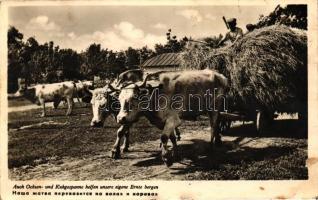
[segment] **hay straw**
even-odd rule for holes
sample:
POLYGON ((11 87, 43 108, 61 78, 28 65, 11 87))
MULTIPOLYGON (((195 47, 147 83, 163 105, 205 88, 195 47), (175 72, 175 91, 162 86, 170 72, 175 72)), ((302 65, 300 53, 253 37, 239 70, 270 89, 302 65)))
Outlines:
POLYGON ((233 98, 235 103, 242 109, 250 109, 263 108, 274 111, 293 112, 301 107, 305 106, 307 99, 307 41, 306 32, 289 28, 285 26, 271 26, 256 30, 247 34, 231 46, 218 49, 208 49, 203 46, 198 45, 194 46, 189 45, 184 52, 180 53, 181 67, 185 69, 201 69, 208 68, 216 70, 223 74, 229 78, 230 86, 229 96, 233 98))

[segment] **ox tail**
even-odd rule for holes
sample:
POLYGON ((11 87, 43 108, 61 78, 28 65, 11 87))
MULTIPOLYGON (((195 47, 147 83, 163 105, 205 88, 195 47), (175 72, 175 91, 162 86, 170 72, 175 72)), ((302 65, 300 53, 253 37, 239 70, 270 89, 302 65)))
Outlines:
MULTIPOLYGON (((74 87, 73 96, 72 98, 76 97, 76 98, 79 104, 81 102, 79 98, 81 98, 79 96, 79 92, 81 92, 77 89, 79 89, 77 86, 75 81, 72 81, 73 87, 74 87)), ((82 83, 81 80, 80 83, 82 83)))
POLYGON ((227 93, 229 88, 228 87, 228 79, 223 75, 219 73, 215 73, 215 82, 217 89, 217 94, 216 98, 218 99, 217 102, 217 108, 220 112, 221 111, 227 112, 227 105, 228 107, 227 98, 227 93))

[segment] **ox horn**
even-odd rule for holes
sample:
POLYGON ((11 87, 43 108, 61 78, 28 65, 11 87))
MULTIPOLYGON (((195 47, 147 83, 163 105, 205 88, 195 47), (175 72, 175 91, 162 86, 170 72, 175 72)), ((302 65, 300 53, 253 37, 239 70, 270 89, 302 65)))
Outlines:
POLYGON ((151 74, 147 74, 141 85, 137 86, 140 87, 145 87, 148 79, 152 74, 150 73, 151 74))
POLYGON ((123 72, 120 74, 119 73, 118 79, 124 78, 123 77, 124 75, 131 72, 141 72, 144 70, 140 69, 130 69, 132 70, 127 70, 123 72))
POLYGON ((133 72, 143 72, 143 70, 141 69, 133 69, 125 71, 118 75, 117 80, 116 87, 120 87, 118 86, 123 82, 127 81, 125 75, 130 73, 133 72))
POLYGON ((88 89, 87 90, 88 92, 92 94, 93 94, 94 90, 88 89))
POLYGON ((145 87, 147 82, 149 78, 154 77, 158 78, 159 75, 168 71, 160 71, 156 72, 147 74, 141 85, 137 87, 145 87))
POLYGON ((120 87, 119 86, 123 81, 123 79, 118 79, 117 77, 117 80, 116 87, 120 87))
POLYGON ((120 91, 121 90, 116 87, 114 88, 109 82, 108 87, 112 92, 116 91, 120 91))

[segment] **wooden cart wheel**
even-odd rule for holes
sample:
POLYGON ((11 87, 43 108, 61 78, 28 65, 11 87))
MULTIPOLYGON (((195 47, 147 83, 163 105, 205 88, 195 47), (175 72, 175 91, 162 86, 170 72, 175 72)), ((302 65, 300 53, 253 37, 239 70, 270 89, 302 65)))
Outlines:
POLYGON ((298 113, 298 117, 299 121, 303 122, 301 123, 306 123, 307 121, 307 111, 305 110, 300 110, 298 113))
POLYGON ((255 124, 256 126, 256 130, 259 134, 263 128, 263 122, 262 124, 263 120, 262 122, 263 115, 261 111, 258 111, 256 114, 255 124))
POLYGON ((232 121, 230 120, 221 120, 219 123, 219 130, 221 134, 225 133, 230 129, 232 121))
POLYGON ((273 116, 275 116, 264 111, 257 111, 256 116, 255 123, 256 127, 256 131, 261 134, 262 134, 267 131, 270 126, 271 126, 273 121, 273 116))

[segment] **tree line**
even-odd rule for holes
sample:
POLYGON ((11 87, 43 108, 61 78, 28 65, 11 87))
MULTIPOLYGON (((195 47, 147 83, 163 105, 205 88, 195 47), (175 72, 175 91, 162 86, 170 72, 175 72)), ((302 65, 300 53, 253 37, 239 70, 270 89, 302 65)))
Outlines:
POLYGON ((11 26, 8 31, 8 92, 13 92, 17 90, 17 78, 24 78, 27 85, 38 83, 49 83, 58 82, 66 80, 93 80, 94 76, 98 76, 103 79, 107 78, 110 79, 115 77, 120 73, 126 70, 138 68, 141 63, 153 56, 164 53, 179 52, 183 49, 186 43, 186 38, 177 39, 177 36, 171 36, 171 28, 167 33, 167 42, 164 44, 156 44, 153 50, 145 46, 141 48, 137 48, 129 47, 125 50, 121 51, 114 51, 107 48, 102 48, 100 44, 93 43, 86 48, 86 50, 79 53, 71 49, 65 49, 61 48, 52 41, 40 44, 33 36, 24 41, 24 35, 15 27, 11 26))

